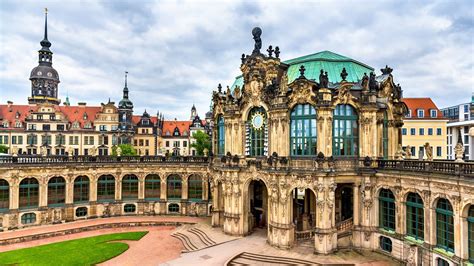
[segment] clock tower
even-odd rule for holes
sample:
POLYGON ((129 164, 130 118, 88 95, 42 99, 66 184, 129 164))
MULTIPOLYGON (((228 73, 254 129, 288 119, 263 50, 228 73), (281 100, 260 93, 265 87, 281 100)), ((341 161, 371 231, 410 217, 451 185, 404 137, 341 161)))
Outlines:
POLYGON ((45 9, 45 15, 44 38, 40 43, 42 47, 38 52, 39 54, 39 65, 34 68, 31 72, 30 76, 31 86, 31 97, 28 98, 28 102, 31 104, 42 103, 49 103, 57 105, 61 102, 58 98, 58 91, 59 77, 57 72, 52 66, 52 56, 53 54, 50 50, 51 44, 48 39, 47 30, 47 9, 45 9))
POLYGON ((134 130, 132 122, 133 108, 133 104, 129 98, 129 92, 127 84, 127 78, 128 72, 125 72, 125 85, 123 91, 123 97, 119 104, 118 108, 119 114, 119 129, 120 133, 119 144, 130 144, 133 136, 134 130))

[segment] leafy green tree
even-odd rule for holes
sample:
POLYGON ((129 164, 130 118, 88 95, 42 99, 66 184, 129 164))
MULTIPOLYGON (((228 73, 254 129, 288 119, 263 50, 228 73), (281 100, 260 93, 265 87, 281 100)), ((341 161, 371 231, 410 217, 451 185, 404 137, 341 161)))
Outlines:
POLYGON ((195 142, 191 144, 191 147, 195 148, 198 156, 203 156, 204 154, 204 150, 206 149, 209 151, 211 147, 211 143, 210 140, 209 135, 202 131, 198 131, 192 134, 193 139, 195 139, 195 142))
POLYGON ((137 155, 136 151, 131 144, 120 144, 120 145, 112 147, 112 156, 117 156, 117 147, 120 147, 122 151, 121 156, 133 156, 137 155))
POLYGON ((8 153, 8 148, 9 150, 8 146, 2 145, 0 145, 0 153, 8 153))

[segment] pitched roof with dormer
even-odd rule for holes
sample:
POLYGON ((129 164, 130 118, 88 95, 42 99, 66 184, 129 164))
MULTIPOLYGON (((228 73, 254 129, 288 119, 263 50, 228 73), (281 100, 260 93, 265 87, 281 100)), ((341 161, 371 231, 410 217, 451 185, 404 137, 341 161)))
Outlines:
POLYGON ((403 98, 402 100, 407 106, 409 111, 411 112, 411 116, 406 116, 405 119, 408 120, 431 120, 435 119, 437 120, 441 120, 445 119, 442 113, 438 108, 431 98, 403 98), (424 112, 424 116, 422 117, 418 117, 418 110, 423 110, 424 112), (431 110, 436 110, 436 114, 437 113, 436 117, 431 117, 431 110))

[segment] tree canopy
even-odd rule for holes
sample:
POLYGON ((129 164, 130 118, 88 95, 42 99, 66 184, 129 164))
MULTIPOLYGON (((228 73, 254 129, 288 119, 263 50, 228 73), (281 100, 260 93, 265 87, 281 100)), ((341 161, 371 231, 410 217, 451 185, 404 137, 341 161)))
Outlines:
POLYGON ((209 151, 211 147, 211 144, 209 135, 202 131, 198 131, 194 133, 193 132, 192 138, 196 141, 190 145, 194 148, 196 149, 196 154, 199 156, 203 156, 204 154, 204 150, 206 149, 209 151))
POLYGON ((120 145, 112 147, 112 156, 117 156, 117 147, 120 147, 122 151, 121 156, 133 156, 137 155, 136 151, 131 144, 120 144, 120 145))

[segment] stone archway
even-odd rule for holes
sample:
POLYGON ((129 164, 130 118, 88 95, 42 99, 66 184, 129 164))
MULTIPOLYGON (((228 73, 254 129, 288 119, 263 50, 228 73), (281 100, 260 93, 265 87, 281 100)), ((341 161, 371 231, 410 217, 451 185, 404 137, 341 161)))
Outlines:
POLYGON ((261 180, 251 180, 246 187, 246 197, 244 197, 244 211, 243 216, 244 220, 244 234, 251 234, 254 230, 263 229, 268 230, 269 213, 269 209, 268 190, 266 184, 261 180))

